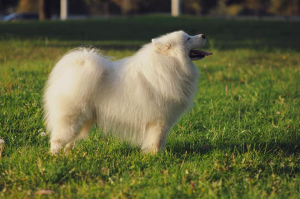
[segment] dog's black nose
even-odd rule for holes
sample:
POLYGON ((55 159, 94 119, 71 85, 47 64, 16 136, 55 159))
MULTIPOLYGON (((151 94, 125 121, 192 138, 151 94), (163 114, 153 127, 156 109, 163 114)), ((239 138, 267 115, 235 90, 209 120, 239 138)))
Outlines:
POLYGON ((200 36, 204 39, 206 39, 206 36, 203 34, 200 36))

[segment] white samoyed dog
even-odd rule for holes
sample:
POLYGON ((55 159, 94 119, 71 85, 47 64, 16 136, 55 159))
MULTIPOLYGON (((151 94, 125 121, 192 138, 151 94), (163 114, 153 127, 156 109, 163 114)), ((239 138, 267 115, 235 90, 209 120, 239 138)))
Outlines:
POLYGON ((192 60, 198 60, 212 54, 196 49, 204 45, 206 40, 203 34, 191 36, 181 30, 153 39, 151 43, 144 45, 135 55, 120 60, 114 61, 98 53, 96 49, 82 48, 76 49, 63 56, 54 67, 47 82, 44 95, 44 107, 47 129, 51 135, 50 141, 52 154, 59 153, 62 148, 69 149, 73 147, 77 141, 87 136, 93 125, 97 123, 104 133, 110 133, 133 144, 140 146, 143 152, 155 153, 165 148, 167 136, 171 128, 185 111, 193 104, 193 96, 196 90, 198 77, 197 67, 193 64, 192 60))

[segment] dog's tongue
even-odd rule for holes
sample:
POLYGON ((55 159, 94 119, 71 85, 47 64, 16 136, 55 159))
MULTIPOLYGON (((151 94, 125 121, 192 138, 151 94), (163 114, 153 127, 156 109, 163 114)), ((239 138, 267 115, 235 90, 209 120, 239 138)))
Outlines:
POLYGON ((189 53, 189 57, 194 60, 196 60, 204 58, 206 56, 212 55, 214 53, 211 53, 199 50, 191 50, 189 53))
POLYGON ((198 50, 200 53, 206 56, 212 55, 213 53, 206 52, 204 51, 198 50))

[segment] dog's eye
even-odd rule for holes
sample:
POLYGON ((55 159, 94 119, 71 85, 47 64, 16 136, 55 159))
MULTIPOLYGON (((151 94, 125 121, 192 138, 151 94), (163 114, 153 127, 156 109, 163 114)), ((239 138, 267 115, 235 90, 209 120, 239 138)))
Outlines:
POLYGON ((189 36, 187 39, 187 41, 191 39, 189 36))

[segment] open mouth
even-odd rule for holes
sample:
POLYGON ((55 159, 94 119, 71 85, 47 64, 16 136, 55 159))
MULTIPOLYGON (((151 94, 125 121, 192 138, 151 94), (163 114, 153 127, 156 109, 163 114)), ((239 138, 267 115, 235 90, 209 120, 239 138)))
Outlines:
POLYGON ((191 50, 189 53, 189 57, 193 60, 198 60, 204 58, 206 56, 212 55, 214 53, 211 53, 199 50, 191 50))

